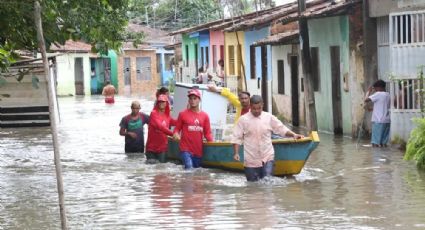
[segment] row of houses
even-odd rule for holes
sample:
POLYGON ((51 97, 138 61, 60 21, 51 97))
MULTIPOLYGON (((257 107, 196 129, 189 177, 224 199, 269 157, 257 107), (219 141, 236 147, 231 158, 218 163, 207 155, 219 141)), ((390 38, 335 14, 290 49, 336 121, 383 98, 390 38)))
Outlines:
POLYGON ((365 111, 363 102, 366 89, 377 79, 384 79, 388 84, 392 99, 391 115, 392 119, 392 139, 399 137, 406 140, 414 125, 410 118, 420 116, 418 89, 423 88, 417 77, 417 67, 425 65, 425 3, 412 0, 372 0, 368 1, 356 0, 313 0, 307 2, 305 11, 299 15, 297 3, 291 3, 269 9, 231 18, 219 20, 172 32, 170 35, 182 35, 180 72, 176 80, 182 82, 191 82, 193 77, 197 75, 199 68, 208 66, 214 73, 218 67, 218 60, 224 60, 225 78, 226 86, 235 91, 246 90, 253 94, 262 95, 266 103, 265 110, 270 111, 296 126, 305 124, 303 73, 301 64, 300 41, 298 21, 301 17, 307 19, 311 59, 311 66, 318 125, 320 131, 351 136, 356 136, 364 119, 369 119, 365 111))
POLYGON ((142 43, 135 46, 132 41, 124 42, 121 53, 110 50, 107 55, 100 55, 97 53, 93 53, 91 45, 80 41, 75 41, 69 40, 63 45, 52 45, 49 52, 53 55, 57 55, 55 65, 57 89, 58 96, 81 95, 92 95, 101 93, 106 81, 110 81, 116 88, 119 95, 152 95, 159 85, 168 85, 169 81, 172 81, 174 75, 173 65, 174 51, 165 48, 174 42, 172 37, 168 36, 166 32, 141 25, 135 24, 129 24, 127 30, 136 33, 143 32, 145 37, 142 43))

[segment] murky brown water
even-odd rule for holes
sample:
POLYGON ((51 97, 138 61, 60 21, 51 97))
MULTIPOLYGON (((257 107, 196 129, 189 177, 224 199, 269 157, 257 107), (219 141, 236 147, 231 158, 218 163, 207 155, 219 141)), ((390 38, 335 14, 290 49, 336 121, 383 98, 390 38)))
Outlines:
MULTIPOLYGON (((396 149, 375 149, 363 147, 356 148, 356 141, 346 138, 338 138, 320 133, 321 143, 313 153, 302 173, 292 178, 277 178, 257 183, 247 183, 243 174, 232 173, 204 168, 188 174, 175 164, 146 165, 143 158, 127 157, 123 152, 123 138, 118 135, 120 118, 130 111, 130 98, 118 97, 116 105, 110 106, 104 104, 101 97, 60 98, 61 120, 59 136, 62 159, 66 206, 69 228, 74 229, 261 229, 421 229, 425 229, 425 173, 418 172, 413 163, 403 161, 401 152, 396 149)), ((46 128, 0 129, 0 229, 60 229, 60 224, 50 131, 46 128)), ((152 107, 152 102, 142 100, 142 111, 149 112, 152 107)))

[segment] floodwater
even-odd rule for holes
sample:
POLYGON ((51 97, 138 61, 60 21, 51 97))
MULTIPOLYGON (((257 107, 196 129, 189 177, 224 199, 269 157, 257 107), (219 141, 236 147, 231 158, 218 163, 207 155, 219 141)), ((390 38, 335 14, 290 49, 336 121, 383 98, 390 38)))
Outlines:
MULTIPOLYGON (((80 98, 60 98, 60 113, 59 138, 64 180, 66 213, 70 229, 425 229, 425 173, 418 172, 413 163, 401 160, 403 153, 395 148, 365 148, 355 140, 320 133, 321 142, 300 174, 289 178, 277 178, 248 184, 243 174, 211 169, 201 169, 186 173, 179 165, 171 163, 147 166, 143 157, 128 157, 124 154, 123 137, 118 135, 120 118, 130 112, 131 98, 119 97, 114 105, 105 105, 101 96, 80 98)), ((0 229, 61 229, 51 135, 49 128, 0 129, 0 229)), ((141 100, 143 112, 150 112, 153 101, 141 100)))

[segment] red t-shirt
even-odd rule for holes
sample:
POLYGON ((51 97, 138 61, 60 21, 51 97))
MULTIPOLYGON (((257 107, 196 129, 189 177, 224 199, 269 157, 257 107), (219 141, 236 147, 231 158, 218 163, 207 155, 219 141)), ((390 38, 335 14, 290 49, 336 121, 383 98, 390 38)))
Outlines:
POLYGON ((170 136, 174 133, 169 129, 170 125, 174 125, 175 121, 170 116, 160 112, 154 109, 150 114, 150 118, 148 130, 148 136, 146 146, 146 152, 162 153, 167 151, 168 147, 168 140, 167 136, 170 136))
POLYGON ((207 141, 213 141, 211 130, 209 117, 208 114, 202 111, 198 112, 194 112, 191 110, 187 109, 179 113, 179 114, 174 133, 181 133, 180 147, 180 151, 187 151, 191 153, 196 157, 202 157, 203 153, 202 144, 203 146, 203 137, 205 137, 207 141))
POLYGON ((246 108, 242 108, 241 112, 241 116, 249 112, 250 110, 250 108, 248 107, 246 108))

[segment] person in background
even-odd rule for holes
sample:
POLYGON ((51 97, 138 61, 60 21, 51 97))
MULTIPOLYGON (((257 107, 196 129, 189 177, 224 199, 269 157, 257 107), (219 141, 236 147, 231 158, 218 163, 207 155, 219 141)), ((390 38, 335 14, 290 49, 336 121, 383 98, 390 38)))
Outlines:
POLYGON ((125 153, 144 153, 144 137, 143 126, 149 123, 149 116, 141 112, 140 111, 141 107, 139 101, 133 101, 131 104, 131 113, 125 116, 121 120, 120 124, 120 129, 119 133, 121 136, 125 136, 125 153))
POLYGON ((283 123, 270 113, 262 111, 263 109, 263 100, 261 96, 257 95, 253 95, 250 100, 250 112, 240 117, 235 127, 234 128, 231 143, 233 144, 234 154, 233 159, 240 162, 239 149, 242 144, 244 147, 244 169, 246 177, 248 181, 256 181, 267 176, 272 176, 274 165, 274 150, 271 137, 272 133, 276 133, 282 136, 288 136, 297 139, 303 138, 303 135, 297 134, 287 128, 283 123))
POLYGON ((172 96, 171 96, 168 88, 164 86, 160 88, 159 88, 156 93, 156 98, 158 98, 160 94, 161 95, 166 95, 168 97, 168 101, 171 106, 173 105, 173 101, 174 101, 172 96))
POLYGON ((115 87, 109 82, 111 81, 106 81, 106 84, 103 89, 102 94, 103 95, 105 96, 105 103, 109 104, 113 104, 115 102, 114 100, 114 96, 116 92, 115 87))
POLYGON ((250 93, 246 91, 243 91, 238 94, 238 97, 242 107, 241 112, 241 116, 249 112, 250 110, 250 93))
MULTIPOLYGON (((242 111, 242 105, 241 105, 240 99, 234 94, 230 90, 230 89, 224 87, 218 87, 215 84, 209 84, 207 86, 208 87, 208 91, 218 93, 224 97, 227 98, 227 99, 235 108, 236 109, 235 124, 239 118, 240 116, 244 114, 241 114, 242 111)), ((245 114, 246 112, 249 111, 249 108, 248 109, 247 111, 245 111, 245 114)), ((243 96, 246 96, 246 94, 243 94, 243 96)), ((248 96, 248 102, 249 102, 249 96, 248 96)), ((249 103, 248 103, 248 107, 249 107, 249 103)), ((240 95, 242 95, 241 93, 240 95)))
POLYGON ((168 140, 167 136, 172 136, 173 132, 170 130, 170 126, 174 126, 176 122, 170 115, 170 107, 167 95, 161 93, 156 100, 155 106, 150 115, 148 130, 148 134, 146 146, 146 156, 147 160, 146 163, 153 164, 157 162, 164 163, 166 162, 166 153, 168 149, 168 140))
POLYGON ((175 140, 180 140, 179 149, 180 147, 180 153, 185 169, 199 168, 201 164, 201 159, 203 155, 203 140, 204 136, 207 141, 213 141, 210 124, 210 120, 208 114, 200 110, 199 105, 201 98, 201 94, 199 90, 195 89, 191 89, 188 93, 188 109, 185 110, 179 113, 173 136, 175 140))
POLYGON ((220 80, 220 84, 223 85, 224 85, 224 63, 223 59, 221 59, 218 61, 218 65, 217 69, 216 74, 219 78, 220 80))
POLYGON ((366 94, 364 102, 373 102, 372 123, 372 133, 371 142, 373 147, 386 147, 389 140, 390 126, 390 94, 385 91, 386 83, 382 80, 378 80, 369 88, 366 94), (373 90, 376 91, 372 94, 371 94, 373 90))

